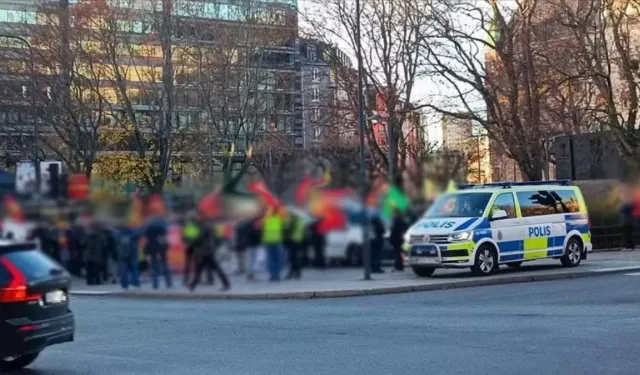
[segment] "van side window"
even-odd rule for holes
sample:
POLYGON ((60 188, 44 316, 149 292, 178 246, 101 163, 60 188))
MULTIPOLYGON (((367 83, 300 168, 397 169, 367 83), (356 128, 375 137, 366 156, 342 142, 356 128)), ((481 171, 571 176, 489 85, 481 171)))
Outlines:
POLYGON ((555 198, 560 209, 565 213, 576 213, 580 212, 580 206, 574 190, 559 190, 557 191, 550 191, 551 195, 555 198))
POLYGON ((515 201, 512 193, 504 193, 499 195, 494 202, 491 213, 498 209, 503 210, 507 212, 509 218, 516 218, 515 207, 515 201))
POLYGON ((523 217, 558 214, 563 212, 555 197, 549 191, 525 191, 516 193, 520 206, 521 212, 523 217))

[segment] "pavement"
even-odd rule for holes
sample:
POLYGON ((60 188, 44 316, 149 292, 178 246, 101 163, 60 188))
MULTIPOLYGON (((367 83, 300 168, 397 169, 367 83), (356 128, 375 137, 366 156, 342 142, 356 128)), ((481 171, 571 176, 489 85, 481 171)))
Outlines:
POLYGON ((282 375, 316 374, 349 375, 424 374, 532 375, 545 374, 582 375, 586 374, 633 375, 638 373, 638 354, 640 350, 640 278, 631 273, 578 279, 355 298, 275 301, 263 300, 216 303, 194 300, 160 300, 93 297, 74 297, 71 302, 77 321, 76 342, 51 347, 23 374, 36 375, 198 375, 202 374, 247 375, 275 374, 282 375))
POLYGON ((525 263, 518 269, 503 268, 495 275, 488 277, 473 277, 468 269, 456 270, 437 269, 432 277, 422 278, 415 276, 410 269, 400 272, 392 272, 389 268, 385 274, 373 274, 373 280, 363 280, 363 270, 354 268, 331 268, 323 271, 310 269, 304 269, 302 280, 293 280, 276 283, 266 281, 266 275, 261 275, 262 280, 251 282, 240 276, 231 276, 232 289, 221 293, 218 286, 201 285, 195 292, 188 291, 182 284, 182 278, 179 274, 174 277, 174 288, 166 289, 163 285, 157 290, 152 289, 148 282, 138 290, 122 291, 118 285, 86 286, 82 280, 75 280, 71 293, 77 295, 87 295, 98 296, 103 295, 138 298, 217 299, 300 299, 346 297, 413 292, 514 283, 600 276, 613 273, 640 271, 640 251, 628 252, 617 252, 598 252, 589 254, 588 260, 584 261, 580 267, 572 268, 565 268, 560 265, 560 261, 551 259, 525 263))

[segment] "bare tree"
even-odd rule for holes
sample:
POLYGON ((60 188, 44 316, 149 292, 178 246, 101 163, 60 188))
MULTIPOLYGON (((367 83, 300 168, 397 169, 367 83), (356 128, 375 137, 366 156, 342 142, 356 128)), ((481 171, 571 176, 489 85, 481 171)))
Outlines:
POLYGON ((297 148, 286 134, 274 132, 266 135, 261 139, 255 143, 251 160, 252 164, 257 170, 265 181, 271 191, 280 196, 293 186, 303 175, 305 158, 305 154, 304 150, 297 148))
MULTIPOLYGON (((374 129, 374 124, 368 123, 366 127, 366 136, 369 152, 373 161, 377 163, 386 171, 389 167, 389 146, 395 162, 399 164, 399 168, 395 168, 396 174, 404 168, 405 159, 395 157, 398 151, 405 148, 405 140, 403 130, 408 114, 414 110, 413 104, 416 79, 422 75, 421 67, 431 20, 427 12, 414 12, 416 8, 423 9, 429 2, 421 0, 374 0, 363 2, 361 13, 361 38, 363 57, 363 68, 368 89, 371 93, 368 108, 368 117, 376 112, 383 115, 385 124, 379 124, 377 128, 389 126, 392 131, 392 140, 390 144, 381 144, 374 129)), ((356 13, 354 3, 348 0, 329 0, 315 3, 307 17, 313 32, 320 38, 339 40, 349 46, 352 51, 357 50, 356 13)), ((357 91, 351 93, 355 104, 357 91)))
POLYGON ((453 94, 427 105, 441 113, 458 118, 472 120, 482 125, 490 137, 510 158, 515 160, 524 176, 531 180, 541 179, 544 171, 544 158, 543 145, 550 131, 550 125, 542 114, 551 90, 578 77, 572 71, 563 68, 568 64, 566 52, 570 50, 571 45, 557 43, 548 45, 549 21, 540 19, 541 14, 548 14, 539 0, 515 1, 515 9, 507 10, 498 6, 494 0, 484 4, 473 1, 444 2, 429 10, 435 21, 424 57, 446 91, 453 94))
POLYGON ((635 46, 640 38, 637 22, 640 18, 640 2, 633 0, 616 1, 612 0, 597 1, 593 0, 582 1, 577 5, 575 1, 565 0, 552 0, 554 5, 562 16, 562 21, 566 34, 576 41, 576 57, 591 85, 591 89, 596 99, 590 102, 590 107, 594 113, 594 122, 604 122, 614 134, 621 152, 628 160, 637 164, 640 145, 640 134, 637 129, 638 121, 638 71, 640 67, 638 52, 635 46))

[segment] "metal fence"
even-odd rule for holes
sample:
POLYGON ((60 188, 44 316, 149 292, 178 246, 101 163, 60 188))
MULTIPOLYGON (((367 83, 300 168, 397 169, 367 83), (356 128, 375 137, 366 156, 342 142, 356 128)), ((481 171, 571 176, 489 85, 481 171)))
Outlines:
MULTIPOLYGON (((618 248, 622 247, 623 243, 623 238, 621 228, 620 226, 598 226, 591 228, 592 242, 594 246, 594 249, 611 249, 618 248)), ((640 231, 636 231, 634 234, 635 242, 640 244, 640 231)))

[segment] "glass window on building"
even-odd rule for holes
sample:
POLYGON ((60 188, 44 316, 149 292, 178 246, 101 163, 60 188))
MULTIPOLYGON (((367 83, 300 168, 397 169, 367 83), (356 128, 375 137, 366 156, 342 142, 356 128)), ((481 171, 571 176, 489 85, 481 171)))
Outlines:
POLYGON ((320 100, 320 96, 319 89, 315 88, 313 89, 312 90, 312 100, 314 101, 318 101, 320 100))
POLYGON ((319 69, 317 68, 313 68, 312 73, 312 77, 313 81, 318 82, 319 80, 319 69))
POLYGON ((313 109, 312 110, 312 117, 311 115, 312 121, 316 122, 319 121, 320 115, 320 110, 317 108, 313 109))

